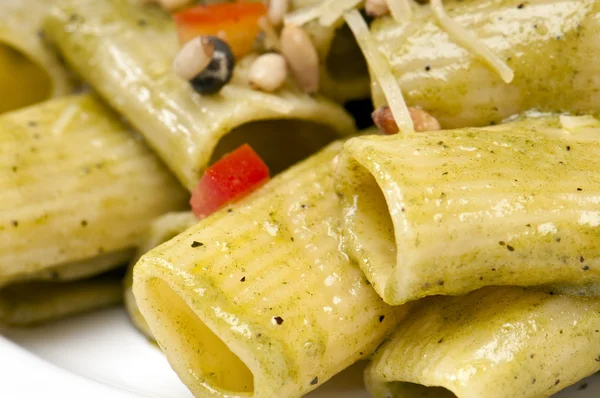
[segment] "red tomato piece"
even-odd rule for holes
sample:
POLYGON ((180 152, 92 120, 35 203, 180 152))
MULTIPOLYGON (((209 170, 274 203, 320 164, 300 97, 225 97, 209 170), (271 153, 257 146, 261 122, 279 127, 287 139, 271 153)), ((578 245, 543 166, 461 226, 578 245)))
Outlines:
POLYGON ((208 216, 221 208, 228 203, 241 198, 261 186, 269 180, 269 169, 260 157, 248 144, 244 144, 215 163, 207 169, 192 193, 190 204, 195 215, 200 219, 208 216))
POLYGON ((193 38, 204 35, 214 35, 227 42, 231 48, 237 60, 251 52, 260 29, 259 24, 259 19, 266 14, 266 5, 261 2, 237 2, 235 3, 219 3, 192 7, 177 13, 174 16, 180 42, 184 44, 193 38))

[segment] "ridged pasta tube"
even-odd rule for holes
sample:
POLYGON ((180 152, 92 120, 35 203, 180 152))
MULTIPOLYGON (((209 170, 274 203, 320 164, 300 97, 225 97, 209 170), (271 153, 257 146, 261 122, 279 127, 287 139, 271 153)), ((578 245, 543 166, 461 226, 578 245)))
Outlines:
POLYGON ((367 283, 359 268, 350 263, 339 247, 338 201, 333 189, 333 159, 341 147, 341 143, 334 143, 316 155, 284 172, 247 198, 207 218, 166 243, 149 252, 135 265, 133 291, 141 312, 173 368, 196 397, 298 397, 317 387, 336 373, 371 353, 395 327, 406 311, 406 307, 388 307, 367 283))
POLYGON ((448 398, 545 398, 600 370, 600 299, 551 295, 515 287, 483 288, 462 297, 435 297, 424 299, 420 306, 401 324, 393 337, 380 348, 365 372, 366 387, 374 398, 410 398, 425 397, 448 398))
POLYGON ((0 324, 14 326, 29 326, 88 311, 121 303, 123 299, 121 278, 122 272, 114 275, 110 272, 99 276, 87 279, 65 282, 33 282, 10 285, 0 290, 0 324))
POLYGON ((551 284, 577 286, 598 284, 600 277, 599 210, 600 178, 596 172, 600 167, 600 122, 593 118, 578 126, 568 123, 568 132, 557 117, 526 118, 499 126, 444 131, 406 136, 373 136, 353 138, 346 143, 337 168, 337 190, 342 195, 343 227, 346 247, 350 256, 358 262, 377 292, 390 304, 399 304, 431 295, 459 295, 488 285, 507 285, 528 286, 551 284))
POLYGON ((70 91, 70 83, 67 73, 59 62, 57 57, 43 42, 41 38, 41 24, 43 17, 52 4, 53 0, 38 1, 34 0, 6 0, 0 3, 0 78, 0 113, 22 107, 57 96, 64 95, 70 91))
MULTIPOLYGON (((600 17, 600 2, 593 0, 543 0, 524 2, 520 0, 489 0, 473 1, 443 0, 448 13, 458 24, 467 29, 511 67, 514 72, 514 79, 509 85, 485 62, 446 33, 435 20, 429 4, 415 8, 414 18, 401 24, 389 17, 379 19, 372 24, 373 35, 388 60, 409 105, 419 105, 438 119, 445 128, 487 125, 498 122, 511 115, 532 109, 552 112, 595 113, 600 107, 600 81, 597 77, 595 55, 600 53, 600 17)), ((386 104, 382 92, 377 87, 374 91, 374 101, 377 107, 386 104)))
POLYGON ((186 187, 193 188, 209 162, 243 143, 248 143, 263 157, 274 173, 307 156, 334 139, 338 135, 351 134, 354 130, 353 120, 341 106, 319 96, 314 97, 303 93, 291 82, 277 93, 271 94, 253 90, 248 85, 249 64, 253 61, 253 55, 242 59, 236 67, 233 80, 222 89, 219 94, 202 96, 194 91, 189 83, 176 76, 172 69, 172 61, 179 48, 172 19, 158 9, 151 7, 137 7, 125 1, 64 0, 52 12, 45 25, 47 32, 73 67, 114 107, 136 127, 186 187))
POLYGON ((133 324, 141 332, 150 339, 154 339, 145 320, 140 312, 134 297, 132 289, 133 279, 133 271, 135 263, 147 252, 174 237, 198 222, 197 218, 190 211, 186 212, 169 213, 154 220, 149 227, 148 232, 142 243, 138 247, 136 256, 129 266, 125 277, 124 286, 124 296, 125 306, 133 324))
POLYGON ((152 219, 167 212, 185 208, 187 196, 185 191, 149 149, 118 120, 114 114, 90 95, 59 98, 30 108, 4 114, 0 118, 0 243, 0 286, 18 281, 46 279, 55 281, 79 279, 100 273, 123 263, 133 257, 135 247, 152 219))

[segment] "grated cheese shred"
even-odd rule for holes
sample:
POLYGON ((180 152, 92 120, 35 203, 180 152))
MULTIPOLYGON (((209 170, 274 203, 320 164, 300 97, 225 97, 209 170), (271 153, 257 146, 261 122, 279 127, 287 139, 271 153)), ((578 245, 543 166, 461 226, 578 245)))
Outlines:
POLYGON ((412 17, 412 11, 410 3, 410 0, 387 0, 388 7, 392 16, 396 22, 401 23, 410 20, 412 17))
POLYGON ((391 111, 399 130, 404 133, 414 133, 414 126, 400 87, 396 79, 392 73, 388 62, 378 48, 370 33, 366 22, 357 10, 353 9, 343 14, 346 22, 353 33, 359 46, 365 57, 374 77, 379 84, 386 98, 391 111))
POLYGON ((514 77, 514 73, 512 69, 489 48, 473 34, 461 26, 448 15, 443 7, 442 0, 430 0, 431 6, 434 14, 438 22, 444 30, 460 44, 468 49, 483 59, 496 72, 497 72, 506 83, 510 83, 514 77))
POLYGON ((332 25, 343 17, 343 13, 358 6, 363 0, 330 0, 329 2, 325 2, 323 6, 324 11, 323 12, 319 19, 319 23, 323 26, 327 27, 332 25))

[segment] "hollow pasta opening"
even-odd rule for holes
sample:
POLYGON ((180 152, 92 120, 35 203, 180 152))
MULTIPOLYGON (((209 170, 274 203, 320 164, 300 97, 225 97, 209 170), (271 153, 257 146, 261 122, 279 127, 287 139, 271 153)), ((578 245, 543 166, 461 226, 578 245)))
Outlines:
POLYGON ((182 298, 162 279, 154 278, 147 281, 147 288, 150 293, 147 297, 155 315, 160 317, 160 326, 152 329, 158 342, 170 341, 166 353, 170 363, 180 376, 189 379, 186 384, 191 385, 195 384, 208 391, 217 391, 225 394, 252 395, 254 390, 254 378, 252 373, 246 365, 198 316, 182 298))
POLYGON ((0 98, 0 113, 27 106, 47 99, 51 96, 52 90, 52 79, 45 69, 24 53, 6 43, 0 42, 0 92, 2 95, 0 98))
POLYGON ((392 382, 387 384, 387 388, 394 397, 429 398, 456 398, 456 395, 450 391, 442 387, 432 386, 432 387, 406 382, 392 382))
POLYGON ((342 168, 338 167, 338 171, 343 173, 342 183, 338 187, 344 197, 344 222, 346 231, 345 235, 350 239, 350 243, 353 248, 352 253, 365 272, 369 280, 380 294, 385 290, 386 281, 395 268, 397 261, 397 250, 395 228, 389 211, 396 211, 401 209, 389 209, 384 194, 373 175, 364 167, 353 159, 348 159, 342 168))
POLYGON ((211 164, 241 145, 247 143, 258 153, 269 167, 272 175, 276 174, 311 155, 335 139, 336 135, 335 131, 330 127, 319 123, 294 119, 275 119, 258 121, 247 123, 235 128, 230 132, 221 138, 216 147, 211 158, 211 164))

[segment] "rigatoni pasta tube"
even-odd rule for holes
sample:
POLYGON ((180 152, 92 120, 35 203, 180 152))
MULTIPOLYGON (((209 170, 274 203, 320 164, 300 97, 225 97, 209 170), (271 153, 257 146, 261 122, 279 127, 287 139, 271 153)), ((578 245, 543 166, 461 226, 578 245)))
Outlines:
POLYGON ((124 286, 124 299, 126 309, 133 323, 137 329, 150 339, 154 339, 143 317, 135 300, 132 289, 133 279, 133 271, 135 263, 147 252, 161 244, 171 239, 182 232, 189 227, 197 223, 198 221, 192 212, 185 212, 169 213, 152 221, 147 233, 141 244, 138 247, 136 256, 129 266, 125 277, 124 286))
POLYGON ((359 268, 350 263, 339 246, 338 201, 333 189, 333 159, 341 147, 341 143, 334 143, 323 151, 276 177, 249 197, 209 217, 147 254, 135 265, 133 291, 141 312, 172 366, 195 396, 262 397, 298 397, 317 387, 336 373, 369 354, 395 327, 406 311, 405 307, 388 307, 367 283, 359 268))
POLYGON ((418 397, 455 398, 539 398, 548 397, 568 386, 600 370, 600 299, 551 295, 515 287, 485 288, 461 297, 437 297, 424 299, 420 305, 399 327, 397 332, 380 348, 365 372, 366 387, 374 398, 414 398, 418 397))
POLYGON ((156 157, 113 113, 91 96, 85 95, 57 99, 29 108, 4 114, 0 118, 0 222, 0 286, 17 281, 41 279, 58 280, 73 280, 100 273, 125 262, 133 256, 135 246, 152 219, 167 212, 185 208, 187 194, 156 157))
POLYGON ((406 136, 372 136, 353 138, 345 144, 337 170, 337 189, 341 196, 345 242, 349 255, 358 262, 377 292, 390 304, 399 304, 430 295, 459 295, 488 285, 507 285, 528 286, 551 284, 578 286, 598 283, 600 279, 600 214, 598 207, 600 176, 595 172, 600 166, 600 122, 593 118, 563 118, 570 131, 565 130, 558 117, 524 118, 499 126, 444 131, 406 136))
POLYGON ((193 188, 209 162, 243 143, 249 143, 265 160, 273 172, 282 170, 333 140, 337 135, 350 134, 355 130, 353 120, 342 107, 322 97, 304 94, 290 81, 277 93, 265 93, 251 89, 248 84, 248 72, 254 56, 248 56, 237 63, 232 81, 217 94, 202 96, 194 91, 188 82, 176 76, 172 69, 172 63, 179 47, 172 19, 154 7, 136 6, 125 1, 61 0, 60 7, 53 10, 45 26, 47 32, 76 71, 136 127, 186 187, 193 188))
POLYGON ((108 273, 87 279, 64 282, 56 282, 50 281, 19 283, 5 287, 0 292, 0 324, 14 326, 29 326, 84 312, 119 304, 123 300, 121 272, 108 272, 108 273))
POLYGON ((22 107, 57 96, 64 95, 70 91, 70 83, 67 73, 60 63, 57 57, 42 40, 41 22, 45 14, 54 1, 21 0, 17 1, 8 0, 0 3, 0 94, 0 113, 22 107))
MULTIPOLYGON (((451 18, 474 35, 514 71, 514 79, 509 85, 483 60, 458 42, 441 27, 432 13, 429 4, 416 7, 413 19, 400 23, 389 17, 377 19, 371 26, 373 37, 379 44, 379 48, 385 55, 409 105, 418 105, 436 117, 445 128, 483 126, 498 122, 511 115, 532 109, 550 112, 595 113, 600 108, 599 85, 595 66, 598 62, 594 56, 600 53, 600 20, 597 16, 600 9, 600 2, 593 0, 543 0, 525 3, 520 0, 474 1, 444 0, 443 4, 451 18)), ((375 86, 373 97, 376 106, 385 105, 386 101, 380 89, 375 86)))

